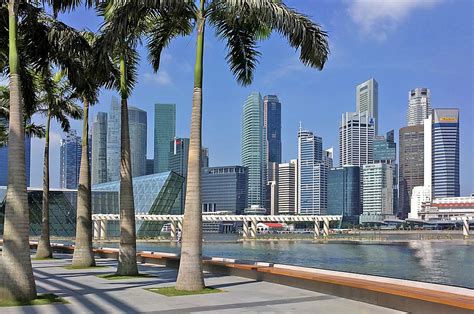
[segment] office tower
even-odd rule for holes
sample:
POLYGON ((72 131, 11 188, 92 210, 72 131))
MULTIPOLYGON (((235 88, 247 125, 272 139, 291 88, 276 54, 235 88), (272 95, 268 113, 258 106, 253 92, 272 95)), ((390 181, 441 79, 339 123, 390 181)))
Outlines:
POLYGON ((331 168, 328 173, 327 186, 327 215, 343 215, 343 222, 348 222, 353 224, 357 224, 359 220, 359 216, 362 211, 360 205, 360 168, 357 166, 346 165, 341 167, 331 168))
POLYGON ((103 112, 98 112, 93 121, 92 126, 92 156, 91 177, 92 185, 107 182, 107 113, 103 112))
POLYGON ((267 182, 266 177, 266 140, 263 120, 263 102, 261 96, 258 92, 252 92, 247 98, 243 106, 242 121, 242 166, 248 167, 248 207, 255 205, 264 206, 265 200, 265 187, 267 182))
POLYGON ((329 169, 333 167, 334 149, 333 147, 330 148, 323 151, 323 161, 327 168, 329 169))
MULTIPOLYGON (((449 108, 438 108, 433 110, 432 121, 432 183, 431 185, 433 198, 452 197, 456 197, 460 196, 459 168, 460 164, 459 157, 459 109, 449 108)), ((425 139, 427 134, 425 133, 425 139)))
POLYGON ((131 157, 132 175, 134 177, 138 176, 142 176, 146 174, 146 165, 147 143, 147 112, 135 107, 128 107, 129 128, 130 142, 131 157))
POLYGON ((61 139, 60 150, 60 187, 66 189, 77 189, 79 180, 80 165, 81 159, 82 145, 82 141, 81 137, 77 136, 77 132, 75 130, 71 130, 66 134, 66 138, 61 139))
POLYGON ((394 164, 378 163, 376 164, 363 165, 363 212, 360 218, 360 223, 368 222, 381 221, 394 214, 393 195, 394 191, 393 184, 394 180, 393 176, 394 172, 394 164))
MULTIPOLYGON (((8 186, 8 146, 0 147, 0 186, 8 186)), ((28 188, 30 185, 30 170, 31 148, 31 138, 25 135, 24 141, 25 149, 25 166, 26 184, 28 188)), ((0 124, 3 125, 6 130, 9 128, 8 121, 4 118, 0 118, 0 124)))
POLYGON ((410 211, 410 207, 413 188, 417 186, 423 186, 424 182, 424 128, 423 124, 404 127, 399 130, 399 192, 398 211, 397 216, 402 219, 406 218, 410 211))
POLYGON ((326 193, 327 191, 327 168, 323 161, 322 138, 314 135, 312 132, 300 129, 298 135, 298 181, 299 202, 298 209, 300 214, 320 215, 325 213, 327 205, 326 193))
POLYGON ((278 183, 279 179, 278 174, 279 173, 278 168, 279 164, 275 162, 268 162, 267 169, 267 180, 265 196, 265 203, 266 213, 269 214, 274 215, 278 214, 278 183))
POLYGON ((374 134, 377 135, 378 133, 378 123, 379 125, 378 116, 378 84, 376 80, 372 78, 356 87, 356 111, 360 113, 367 112, 367 115, 375 120, 374 123, 374 134))
POLYGON ((188 138, 176 138, 169 143, 169 170, 173 171, 181 176, 185 179, 183 183, 183 187, 176 200, 172 210, 172 214, 183 214, 184 210, 186 191, 186 180, 188 168, 189 141, 188 138))
POLYGON ((146 159, 146 175, 154 174, 155 173, 154 170, 154 159, 146 159))
POLYGON ((283 163, 279 164, 278 169, 278 214, 295 214, 297 206, 296 198, 297 190, 296 172, 297 166, 297 160, 292 160, 288 163, 283 163))
POLYGON ((155 104, 154 129, 154 147, 155 173, 165 172, 169 170, 169 147, 170 143, 176 136, 176 104, 155 104))
POLYGON ((386 136, 375 136, 373 143, 373 163, 387 163, 391 164, 396 162, 396 144, 394 140, 394 130, 390 130, 392 131, 387 132, 386 136))
MULTIPOLYGON (((147 131, 147 116, 146 112, 135 107, 128 107, 129 130, 130 140, 131 161, 132 171, 132 176, 143 176, 146 172, 147 131)), ((107 120, 107 181, 116 181, 120 179, 121 142, 121 108, 117 99, 113 97, 107 120)))
POLYGON ((408 96, 409 100, 409 105, 407 115, 407 126, 422 125, 424 120, 431 114, 430 94, 430 90, 426 88, 415 88, 410 91, 408 96))
POLYGON ((202 147, 201 154, 201 168, 205 168, 209 167, 209 150, 208 148, 202 147))
POLYGON ((227 211, 233 214, 242 214, 247 205, 247 183, 248 175, 247 168, 240 166, 223 166, 221 167, 209 167, 203 168, 201 180, 201 184, 202 212, 208 212, 227 211))
POLYGON ((339 129, 339 146, 340 152, 339 161, 341 166, 348 165, 353 165, 362 167, 362 165, 372 163, 373 159, 373 141, 375 133, 374 124, 374 120, 365 113, 359 113, 347 112, 342 115, 341 125, 339 129))
POLYGON ((274 162, 278 164, 281 163, 282 148, 281 141, 281 103, 276 95, 268 95, 264 97, 264 126, 266 135, 267 157, 267 163, 274 162))

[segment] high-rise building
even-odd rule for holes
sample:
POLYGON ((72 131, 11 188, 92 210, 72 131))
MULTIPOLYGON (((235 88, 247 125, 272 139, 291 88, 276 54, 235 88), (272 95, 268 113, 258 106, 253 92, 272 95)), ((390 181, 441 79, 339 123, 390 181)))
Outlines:
POLYGON ((394 130, 390 130, 392 131, 387 132, 386 136, 375 136, 373 142, 373 163, 387 163, 391 164, 396 162, 396 144, 394 140, 394 130))
POLYGON ((176 136, 176 104, 155 104, 154 129, 154 147, 155 173, 165 172, 169 170, 169 147, 170 143, 176 136))
POLYGON ((91 178, 92 184, 98 184, 102 183, 107 182, 107 113, 103 112, 98 112, 93 121, 92 126, 92 155, 91 178))
POLYGON ((209 167, 209 150, 208 148, 202 147, 201 154, 201 168, 205 168, 209 167))
POLYGON ((370 164, 373 160, 373 141, 375 134, 374 118, 373 119, 365 113, 346 112, 342 116, 341 124, 339 130, 339 145, 340 153, 339 160, 341 166, 348 165, 353 165, 361 167, 365 164, 370 164))
POLYGON ((283 163, 279 164, 278 169, 278 214, 296 214, 297 203, 296 199, 297 191, 297 182, 296 178, 297 164, 297 160, 292 160, 288 163, 283 163))
POLYGON ((407 115, 407 125, 410 126, 418 125, 422 125, 424 120, 431 114, 430 90, 426 88, 415 88, 410 91, 408 96, 409 100, 409 105, 407 115))
POLYGON ((394 180, 393 176, 394 172, 394 164, 378 163, 376 164, 363 165, 363 212, 360 218, 360 223, 381 221, 394 215, 394 195, 393 197, 394 189, 393 184, 394 180))
POLYGON ((281 163, 282 150, 281 139, 281 103, 276 95, 268 95, 264 97, 263 105, 264 103, 264 126, 266 135, 267 157, 267 163, 274 162, 278 164, 281 163))
POLYGON ((266 175, 266 140, 264 128, 263 109, 263 102, 260 93, 254 92, 247 97, 243 107, 242 120, 242 166, 248 167, 248 208, 252 205, 264 206, 265 200, 265 187, 267 182, 266 175))
MULTIPOLYGON (((0 186, 8 186, 8 146, 4 146, 0 148, 0 165, 2 165, 0 168, 0 186)), ((26 184, 28 188, 30 185, 30 170, 31 148, 31 138, 25 135, 24 143, 25 147, 25 166, 26 184)), ((7 131, 8 129, 8 123, 6 119, 0 117, 0 124, 4 126, 7 131)))
POLYGON ((372 78, 367 81, 361 84, 356 87, 356 111, 362 113, 367 112, 367 116, 372 118, 375 120, 374 123, 375 135, 379 134, 378 133, 378 123, 379 125, 378 116, 378 82, 372 78))
MULTIPOLYGON (((143 176, 146 172, 147 131, 147 116, 146 112, 138 108, 130 106, 128 110, 130 145, 131 156, 132 176, 143 176)), ((107 120, 107 181, 116 181, 120 179, 121 142, 121 108, 117 99, 113 97, 107 120)))
POLYGON ((328 173, 327 186, 327 215, 343 215, 343 221, 352 223, 353 224, 357 224, 359 220, 359 216, 362 211, 360 205, 360 170, 358 166, 347 165, 342 167, 331 168, 328 173))
POLYGON ((146 175, 154 174, 155 173, 154 170, 154 159, 147 159, 146 162, 146 175))
POLYGON ((334 148, 332 147, 323 151, 323 161, 327 168, 329 169, 333 167, 334 152, 334 148))
POLYGON ((247 181, 248 177, 247 168, 240 166, 225 166, 221 167, 207 167, 202 169, 201 186, 202 212, 206 212, 229 211, 235 214, 242 214, 247 205, 247 181))
POLYGON ((424 127, 422 123, 421 125, 416 125, 404 127, 399 130, 399 192, 398 211, 397 216, 403 219, 407 217, 410 211, 410 207, 413 188, 417 186, 423 186, 424 182, 424 127))
POLYGON ((170 170, 178 174, 184 178, 183 187, 177 198, 172 210, 174 214, 183 214, 184 210, 186 191, 186 180, 188 169, 189 140, 188 138, 176 138, 169 143, 169 170, 170 170))
POLYGON ((81 137, 77 136, 77 132, 75 130, 71 130, 66 134, 66 138, 61 139, 60 150, 60 187, 66 189, 77 189, 79 180, 80 165, 81 161, 82 145, 82 141, 81 137))
POLYGON ((299 214, 319 215, 326 213, 327 201, 327 167, 323 161, 322 138, 314 135, 311 131, 307 131, 300 128, 298 135, 298 194, 298 198, 299 202, 298 207, 299 214))
POLYGON ((459 172, 460 168, 459 153, 459 109, 449 108, 438 108, 433 110, 432 121, 432 194, 433 198, 452 197, 456 197, 460 196, 460 176, 459 172))
POLYGON ((279 179, 278 175, 279 173, 278 168, 279 164, 275 162, 268 162, 267 167, 267 180, 265 197, 265 206, 267 214, 274 215, 278 214, 278 183, 279 179))

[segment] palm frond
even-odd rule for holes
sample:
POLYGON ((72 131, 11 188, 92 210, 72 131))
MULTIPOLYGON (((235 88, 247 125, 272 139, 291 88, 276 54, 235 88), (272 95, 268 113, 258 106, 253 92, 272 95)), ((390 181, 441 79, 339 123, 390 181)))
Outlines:
POLYGON ((43 125, 39 125, 32 123, 30 123, 25 125, 25 135, 30 136, 28 137, 44 138, 45 136, 45 129, 43 125))

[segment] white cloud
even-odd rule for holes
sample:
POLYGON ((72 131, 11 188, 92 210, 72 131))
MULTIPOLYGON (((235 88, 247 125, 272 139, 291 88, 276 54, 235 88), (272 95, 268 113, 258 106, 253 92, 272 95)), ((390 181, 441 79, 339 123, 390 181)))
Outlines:
POLYGON ((172 79, 166 70, 159 70, 157 74, 151 73, 145 73, 144 76, 144 81, 150 83, 154 83, 160 85, 173 85, 172 79))
POLYGON ((381 41, 387 39, 387 34, 393 30, 413 13, 417 11, 431 8, 441 2, 443 0, 352 0, 349 5, 348 12, 354 23, 358 25, 362 33, 381 41))

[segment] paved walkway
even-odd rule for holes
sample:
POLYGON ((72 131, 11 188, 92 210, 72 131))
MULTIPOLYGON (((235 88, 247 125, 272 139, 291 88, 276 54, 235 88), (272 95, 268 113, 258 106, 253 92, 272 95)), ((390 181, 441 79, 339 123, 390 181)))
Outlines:
POLYGON ((71 255, 59 255, 62 259, 43 261, 33 261, 34 272, 39 293, 54 293, 66 299, 69 304, 0 308, 0 313, 86 313, 90 312, 99 313, 117 313, 121 312, 134 313, 140 312, 157 313, 197 313, 201 312, 230 313, 332 313, 400 313, 394 310, 325 294, 264 282, 258 282, 244 278, 231 276, 214 276, 207 273, 206 280, 207 285, 224 290, 225 292, 212 294, 188 296, 168 297, 144 290, 145 288, 162 286, 174 286, 177 274, 175 269, 157 265, 139 265, 140 272, 156 275, 157 277, 142 278, 127 280, 108 280, 96 277, 95 275, 115 272, 116 261, 107 259, 97 259, 98 265, 105 265, 109 267, 86 270, 69 270, 62 267, 71 263, 71 255))

